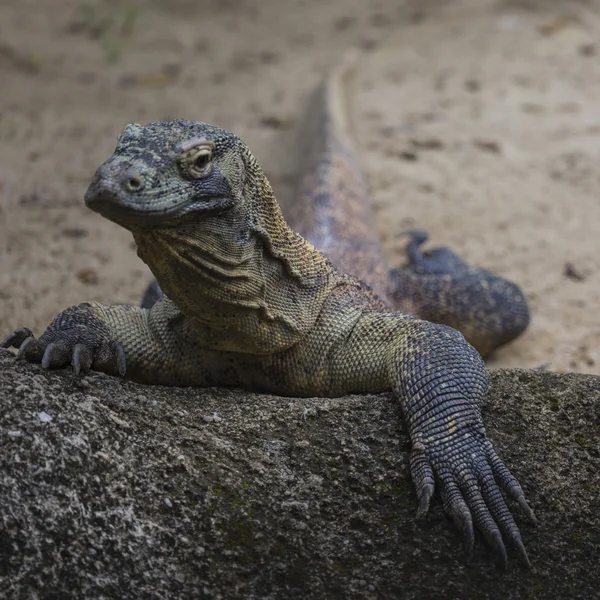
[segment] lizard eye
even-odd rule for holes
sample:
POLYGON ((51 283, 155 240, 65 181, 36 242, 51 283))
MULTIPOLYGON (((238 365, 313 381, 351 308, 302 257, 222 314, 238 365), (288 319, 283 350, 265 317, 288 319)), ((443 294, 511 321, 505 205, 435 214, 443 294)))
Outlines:
POLYGON ((192 149, 184 154, 180 162, 180 169, 184 177, 191 179, 198 179, 204 177, 210 171, 212 154, 211 147, 201 146, 192 149))
POLYGON ((210 152, 205 151, 200 153, 194 160, 194 165, 193 163, 194 168, 201 171, 205 169, 208 165, 210 161, 210 152))

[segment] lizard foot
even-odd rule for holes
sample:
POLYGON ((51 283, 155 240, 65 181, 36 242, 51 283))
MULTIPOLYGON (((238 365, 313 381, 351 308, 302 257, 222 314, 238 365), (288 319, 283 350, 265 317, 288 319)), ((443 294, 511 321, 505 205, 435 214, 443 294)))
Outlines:
POLYGON ((43 368, 60 368, 71 364, 76 375, 91 369, 124 376, 126 369, 126 361, 124 349, 121 343, 110 338, 95 318, 80 307, 73 307, 59 314, 38 340, 28 328, 19 328, 0 342, 0 346, 6 348, 13 347, 18 349, 16 359, 41 362, 43 368))
POLYGON ((428 238, 428 234, 421 230, 409 230, 402 233, 410 237, 406 250, 409 261, 406 267, 393 269, 390 273, 393 300, 398 310, 431 322, 448 325, 460 331, 465 337, 484 357, 496 348, 514 339, 527 328, 529 321, 529 310, 523 293, 516 284, 484 269, 470 266, 458 255, 449 248, 444 246, 425 251, 421 248, 428 238))
POLYGON ((522 488, 497 455, 489 441, 476 432, 463 430, 460 435, 454 435, 449 438, 426 442, 427 446, 421 442, 414 443, 410 458, 411 475, 416 486, 419 503, 417 518, 421 518, 427 513, 436 482, 439 488, 444 509, 462 533, 466 552, 470 557, 474 544, 474 527, 479 530, 505 569, 508 562, 505 541, 516 549, 522 562, 530 569, 531 565, 518 528, 501 491, 518 504, 531 522, 536 523, 535 515, 525 499, 522 488))
POLYGON ((423 230, 406 230, 399 235, 407 235, 410 239, 406 248, 406 252, 409 259, 409 268, 414 274, 423 275, 457 275, 469 269, 468 265, 462 258, 449 248, 445 246, 436 247, 424 252, 421 247, 429 238, 429 234, 423 230))
POLYGON ((147 309, 151 309, 156 302, 162 298, 163 294, 162 290, 159 285, 155 278, 148 286, 145 292, 140 307, 147 309))

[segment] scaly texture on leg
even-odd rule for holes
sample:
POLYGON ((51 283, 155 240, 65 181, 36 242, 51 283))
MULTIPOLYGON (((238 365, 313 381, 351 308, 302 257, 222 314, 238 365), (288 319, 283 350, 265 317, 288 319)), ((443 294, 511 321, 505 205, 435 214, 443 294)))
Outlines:
POLYGON ((426 513, 436 485, 440 491, 444 507, 464 536, 466 551, 472 551, 474 527, 481 531, 488 544, 497 552, 503 564, 508 561, 503 539, 516 549, 525 563, 529 563, 520 533, 502 495, 502 491, 518 503, 530 519, 534 520, 533 513, 527 504, 521 487, 498 457, 486 436, 480 410, 487 393, 487 376, 482 359, 457 330, 404 316, 376 312, 365 314, 357 323, 342 349, 336 354, 332 366, 352 389, 377 388, 372 378, 383 378, 382 387, 393 390, 401 404, 412 442, 410 466, 419 499, 418 517, 426 513), (387 364, 386 372, 381 371, 381 363, 387 364))
POLYGON ((114 375, 126 376, 134 381, 167 385, 208 385, 225 383, 236 385, 236 379, 229 368, 224 376, 221 365, 214 356, 207 362, 190 334, 187 321, 169 299, 164 297, 149 310, 129 305, 105 306, 95 302, 85 303, 69 308, 58 315, 37 340, 27 328, 19 329, 0 342, 0 346, 19 348, 17 358, 41 363, 46 368, 60 368, 71 364, 76 374, 92 369, 114 375))

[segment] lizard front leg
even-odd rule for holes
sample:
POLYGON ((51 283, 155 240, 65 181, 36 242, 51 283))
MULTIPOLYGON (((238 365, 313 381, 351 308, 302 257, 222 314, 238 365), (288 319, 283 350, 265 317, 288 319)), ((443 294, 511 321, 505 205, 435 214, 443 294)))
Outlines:
POLYGON ((44 368, 59 368, 71 364, 76 374, 92 369, 146 383, 159 383, 164 385, 205 384, 211 380, 199 365, 200 358, 190 342, 178 334, 176 324, 180 318, 180 312, 168 298, 164 297, 150 309, 126 305, 116 305, 106 306, 92 301, 68 308, 58 315, 38 339, 26 328, 18 329, 1 342, 1 346, 18 348, 17 358, 41 363, 44 368))
POLYGON ((520 533, 501 491, 518 503, 529 518, 535 520, 520 485, 498 456, 487 438, 481 415, 481 405, 487 394, 487 374, 481 357, 459 332, 451 328, 396 314, 375 312, 363 315, 334 359, 334 367, 338 378, 344 377, 349 387, 358 391, 377 380, 381 389, 391 389, 400 401, 412 443, 410 469, 419 500, 418 517, 426 515, 435 487, 439 489, 444 508, 463 534, 467 553, 473 549, 475 526, 504 563, 508 562, 504 541, 515 547, 525 565, 529 562, 520 533))

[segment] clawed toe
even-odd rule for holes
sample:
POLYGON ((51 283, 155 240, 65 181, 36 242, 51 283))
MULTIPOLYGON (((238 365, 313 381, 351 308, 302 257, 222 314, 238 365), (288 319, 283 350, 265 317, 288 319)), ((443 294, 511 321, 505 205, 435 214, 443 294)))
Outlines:
POLYGON ((33 334, 29 329, 25 328, 19 328, 5 338, 0 343, 0 347, 9 348, 9 347, 20 348, 25 340, 29 338, 33 338, 33 334))
POLYGON ((73 351, 72 362, 71 362, 74 373, 78 376, 82 372, 84 373, 90 370, 92 363, 92 355, 88 348, 83 344, 80 343, 75 345, 73 351))
POLYGON ((48 345, 45 350, 42 359, 42 368, 59 367, 64 366, 69 361, 69 348, 59 342, 53 342, 48 345))
POLYGON ((522 494, 517 497, 517 502, 526 516, 532 524, 537 525, 538 523, 537 519, 534 512, 529 505, 526 500, 523 494, 522 494))
POLYGON ((0 342, 0 347, 13 347, 17 349, 16 359, 40 362, 43 369, 58 368, 71 364, 75 375, 89 371, 93 365, 101 370, 103 366, 107 367, 107 372, 117 372, 120 376, 124 376, 126 371, 126 359, 124 347, 120 342, 107 340, 99 344, 92 337, 90 341, 78 342, 73 332, 78 330, 68 329, 58 332, 51 325, 38 341, 28 328, 19 328, 0 342))
POLYGON ((434 490, 433 484, 427 484, 420 490, 419 501, 419 506, 417 510, 416 517, 418 519, 424 518, 428 512, 431 500, 433 496, 434 490))
POLYGON ((527 568, 531 569, 531 563, 528 557, 526 550, 522 541, 518 539, 514 544, 519 554, 521 560, 527 567, 527 568))
POLYGON ((38 345, 33 335, 28 337, 21 343, 18 351, 16 357, 17 360, 23 360, 27 357, 26 353, 28 349, 32 349, 38 345))
POLYGON ((118 371, 120 376, 123 377, 126 371, 126 360, 124 348, 122 344, 118 342, 112 342, 113 353, 118 371))
POLYGON ((486 535, 486 537, 495 554, 500 560, 501 565, 503 569, 508 569, 508 557, 505 545, 504 544, 501 533, 498 529, 494 529, 486 535))

